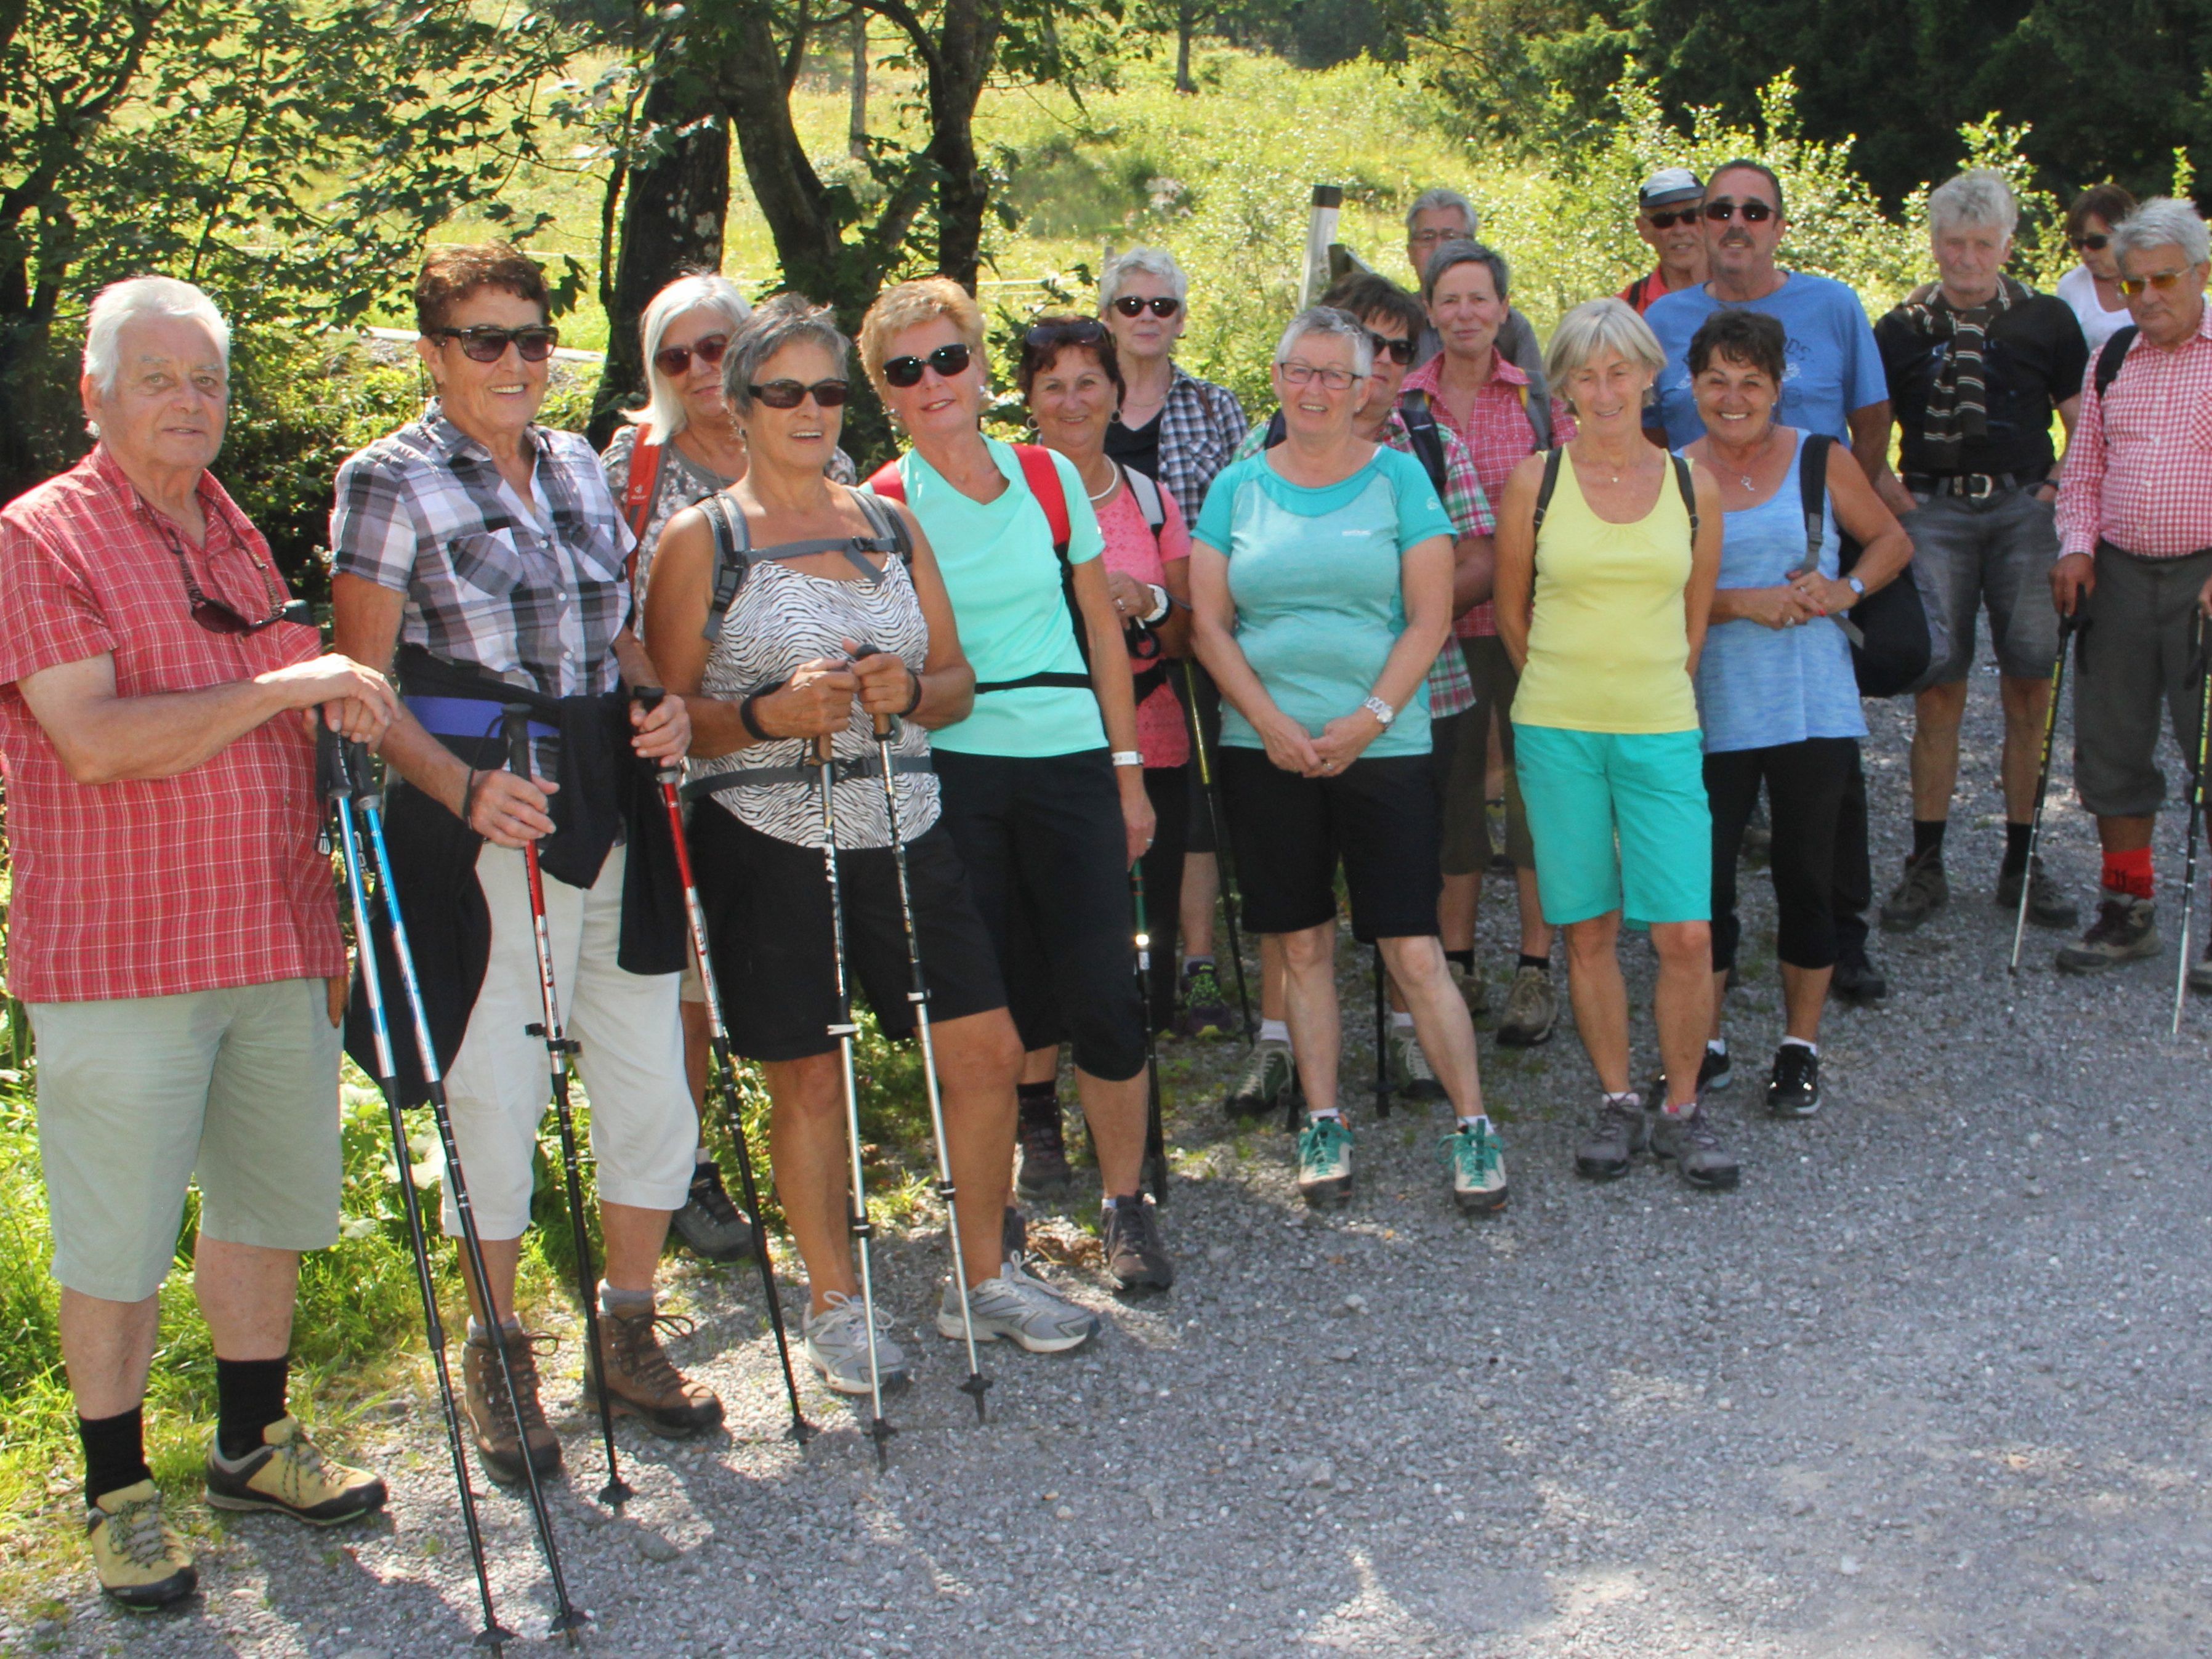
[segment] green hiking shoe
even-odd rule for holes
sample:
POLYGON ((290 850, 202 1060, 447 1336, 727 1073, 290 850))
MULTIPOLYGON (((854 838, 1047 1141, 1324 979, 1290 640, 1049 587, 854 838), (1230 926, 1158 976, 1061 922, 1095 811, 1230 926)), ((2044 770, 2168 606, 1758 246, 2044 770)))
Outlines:
POLYGON ((1300 1194, 1309 1204, 1348 1200, 1352 1188, 1352 1133, 1340 1116, 1311 1117, 1298 1139, 1299 1172, 1297 1183, 1300 1194))
POLYGON ((1449 1169, 1451 1194, 1455 1205, 1464 1213, 1487 1213, 1503 1207, 1509 1195, 1501 1143, 1486 1117, 1441 1139, 1437 1148, 1440 1159, 1449 1169))

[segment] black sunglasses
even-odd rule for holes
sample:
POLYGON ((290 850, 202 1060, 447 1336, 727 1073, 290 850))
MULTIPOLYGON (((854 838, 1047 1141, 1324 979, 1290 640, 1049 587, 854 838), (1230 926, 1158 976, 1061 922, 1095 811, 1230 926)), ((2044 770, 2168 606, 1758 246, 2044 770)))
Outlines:
POLYGON ((835 408, 846 404, 849 394, 848 382, 837 379, 826 379, 810 385, 789 379, 781 379, 762 385, 749 385, 747 390, 750 399, 770 409, 790 410, 798 408, 810 395, 821 409, 835 408))
POLYGON ((1108 337, 1108 331, 1101 322, 1090 318, 1067 318, 1038 323, 1031 326, 1024 336, 1024 346, 1036 351, 1070 345, 1095 346, 1103 343, 1108 337))
POLYGON ((475 362, 489 364, 500 361, 511 343, 523 362, 540 362, 549 358, 558 342, 558 329, 544 325, 511 329, 479 325, 461 329, 444 328, 434 331, 434 337, 458 342, 465 356, 475 362))
POLYGON ((887 360, 880 366, 883 377, 889 385, 903 389, 914 386, 921 382, 925 367, 934 369, 941 377, 949 379, 964 372, 971 363, 971 347, 961 342, 938 347, 925 357, 909 355, 887 360))
POLYGON ((687 374, 695 354, 702 364, 712 368, 722 361, 729 343, 727 334, 715 333, 702 337, 690 345, 665 347, 656 352, 653 362, 665 375, 673 378, 687 374))
POLYGON ((1373 329, 1366 329, 1366 333, 1375 353, 1378 355, 1387 354, 1393 362, 1400 365, 1411 365, 1415 354, 1415 342, 1410 338, 1394 338, 1384 336, 1373 329))
POLYGON ((1155 296, 1146 299, 1133 295, 1121 295, 1112 302, 1114 309, 1125 318, 1135 318, 1148 308, 1155 317, 1164 319, 1173 316, 1181 307, 1181 301, 1172 296, 1155 296))
POLYGON ((242 635, 257 633, 282 621, 312 626, 312 611, 305 599, 285 600, 268 568, 257 563, 272 610, 259 620, 250 620, 226 604, 204 594, 193 578, 185 552, 173 528, 166 522, 157 520, 175 558, 186 593, 192 620, 204 630, 219 635, 242 635))
POLYGON ((2102 251, 2107 247, 2111 240, 2108 235, 2100 234, 2089 234, 2069 239, 2075 251, 2102 251))
POLYGON ((1663 231, 1680 224, 1693 224, 1701 216, 1702 209, 1695 204, 1677 210, 1646 210, 1645 216, 1653 228, 1663 231))
POLYGON ((1762 223, 1776 216, 1776 209, 1763 201, 1754 198, 1739 204, 1724 198, 1705 204, 1701 210, 1703 218, 1717 223, 1727 222, 1731 216, 1740 216, 1745 222, 1753 224, 1762 223))

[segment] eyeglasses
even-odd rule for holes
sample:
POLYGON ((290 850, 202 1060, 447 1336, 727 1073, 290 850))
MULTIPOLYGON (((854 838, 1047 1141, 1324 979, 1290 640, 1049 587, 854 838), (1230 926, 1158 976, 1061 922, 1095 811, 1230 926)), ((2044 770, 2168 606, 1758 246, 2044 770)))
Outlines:
POLYGON ((720 363, 729 345, 729 336, 721 332, 703 337, 690 345, 665 347, 654 354, 654 365, 665 374, 672 379, 687 374, 695 354, 702 364, 712 367, 720 363))
POLYGON ((270 613, 258 620, 250 620, 228 605, 205 594, 194 580, 185 550, 173 528, 166 520, 155 519, 177 562, 187 597, 192 620, 205 631, 220 635, 241 635, 254 634, 283 621, 312 626, 312 611, 305 600, 286 600, 268 568, 255 561, 271 607, 270 613))
POLYGON ((1278 363, 1277 367, 1287 384, 1304 386, 1316 379, 1329 391, 1343 391, 1364 377, 1346 369, 1336 368, 1322 368, 1293 360, 1278 363))
POLYGON ((1414 246, 1433 246, 1446 240, 1472 240, 1472 232, 1431 228, 1410 233, 1407 240, 1414 246))
MULTIPOLYGON (((1645 210, 1644 216, 1653 228, 1663 231, 1680 224, 1686 225, 1693 223, 1704 215, 1704 210, 1697 204, 1676 210, 1645 210)), ((1746 204, 1747 217, 1760 218, 1765 216, 1764 211, 1754 216, 1747 210, 1753 206, 1764 210, 1764 203, 1746 204)))
POLYGON ((1024 347, 1035 350, 1042 350, 1067 345, 1096 346, 1108 338, 1108 331, 1101 322, 1090 318, 1067 318, 1038 323, 1030 327, 1024 337, 1024 347))
POLYGON ((810 395, 822 409, 836 408, 847 403, 849 393, 848 382, 839 379, 826 379, 810 385, 789 379, 781 379, 762 385, 750 385, 746 388, 750 399, 770 409, 790 410, 798 408, 810 395))
POLYGON ((898 388, 910 388, 921 382, 925 367, 934 369, 942 378, 950 379, 964 372, 971 363, 971 348, 964 343, 956 343, 937 348, 924 357, 909 355, 886 360, 880 367, 885 383, 898 388))
POLYGON ((2070 244, 2077 251, 2102 251, 2108 246, 2111 238, 2106 234, 2088 234, 2069 238, 2070 244))
POLYGON ((1747 223, 1758 224, 1777 216, 1777 209, 1756 198, 1739 204, 1726 198, 1705 203, 1701 210, 1704 219, 1717 223, 1723 222, 1734 216, 1740 216, 1747 223))
POLYGON ((2187 274, 2190 267, 2151 273, 2142 277, 2122 277, 2118 283, 2123 294, 2130 298, 2140 296, 2147 288, 2154 289, 2161 293, 2169 291, 2187 274))
POLYGON ((1393 362, 1402 366, 1413 363, 1415 350, 1415 342, 1410 338, 1387 337, 1372 329, 1366 329, 1366 333, 1374 351, 1379 355, 1387 354, 1393 362))
POLYGON ((487 364, 499 362, 512 343, 521 361, 532 363, 546 361, 558 343, 558 330, 544 325, 512 329, 478 325, 462 329, 445 328, 434 331, 434 337, 458 342, 465 356, 472 362, 487 364))
POLYGON ((1148 308, 1155 317, 1164 319, 1173 316, 1181 308, 1182 301, 1172 296, 1164 295, 1145 298, 1134 295, 1121 295, 1112 302, 1113 309, 1126 318, 1136 318, 1148 308))

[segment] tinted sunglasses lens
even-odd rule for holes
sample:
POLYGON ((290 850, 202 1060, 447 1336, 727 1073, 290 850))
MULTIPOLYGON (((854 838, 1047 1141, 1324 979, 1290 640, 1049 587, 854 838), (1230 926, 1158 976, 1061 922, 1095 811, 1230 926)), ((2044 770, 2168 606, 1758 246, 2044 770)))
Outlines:
POLYGON ((1764 222, 1774 216, 1774 211, 1767 204, 1754 200, 1742 204, 1739 210, 1742 218, 1747 222, 1753 223, 1764 222))
POLYGON ((692 349, 701 361, 710 366, 719 364, 725 356, 729 342, 727 336, 717 334, 703 337, 694 344, 692 349))
POLYGON ((925 368, 922 360, 916 356, 907 356, 887 360, 883 363, 881 371, 887 384, 898 388, 909 388, 919 383, 925 368))
POLYGON ((2078 250, 2094 251, 2103 251, 2109 244, 2110 237, 2104 234, 2087 234, 2075 239, 2074 245, 2078 250))
POLYGON ((941 376, 949 378, 965 372, 971 360, 970 349, 964 343, 956 343, 938 348, 928 355, 927 362, 941 376))
POLYGON ((802 383, 788 380, 781 380, 764 385, 751 386, 748 389, 753 399, 766 407, 779 410, 789 410, 798 407, 805 398, 806 388, 802 383))
POLYGON ((1096 345, 1105 337, 1106 331, 1102 324, 1088 318, 1040 324, 1031 327, 1024 336, 1024 344, 1032 349, 1043 349, 1066 345, 1096 345))
POLYGON ((1699 216, 1699 210, 1692 207, 1680 210, 1654 212, 1648 216, 1654 228, 1663 230, 1673 228, 1678 225, 1693 223, 1699 216))
POLYGON ((1170 296, 1156 296, 1148 301, 1149 307, 1154 315, 1164 319, 1175 315, 1180 307, 1180 301, 1170 296))
POLYGON ((550 357, 557 342, 557 331, 550 327, 525 329, 515 331, 513 337, 518 354, 524 362, 541 362, 550 357))
POLYGON ((672 378, 682 376, 688 372, 692 356, 692 349, 684 347, 665 348, 656 353, 653 360, 656 367, 665 374, 672 378))
POLYGON ((1125 295, 1118 297, 1113 303, 1115 310, 1126 318, 1133 318, 1142 313, 1145 308, 1145 301, 1137 296, 1125 295))
POLYGON ((457 331, 450 337, 458 341, 465 356, 471 361, 480 363, 495 363, 504 355, 511 337, 503 330, 469 330, 457 331))
POLYGON ((848 401, 849 392, 848 385, 843 380, 826 380, 813 384, 809 389, 818 406, 826 409, 842 406, 848 401))
POLYGON ((236 612, 217 601, 203 597, 191 604, 191 613, 195 623, 208 632, 228 635, 240 635, 252 631, 252 626, 236 612))

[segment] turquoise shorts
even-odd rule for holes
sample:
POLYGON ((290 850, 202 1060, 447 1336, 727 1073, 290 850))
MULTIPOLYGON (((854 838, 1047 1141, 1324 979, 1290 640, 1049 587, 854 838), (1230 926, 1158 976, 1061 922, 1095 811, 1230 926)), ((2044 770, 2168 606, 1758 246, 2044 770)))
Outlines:
POLYGON ((1516 769, 1534 848, 1541 908, 1547 922, 1558 927, 1624 910, 1632 926, 1711 921, 1711 831, 1699 731, 1611 735, 1514 722, 1516 769))

